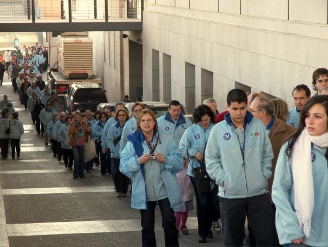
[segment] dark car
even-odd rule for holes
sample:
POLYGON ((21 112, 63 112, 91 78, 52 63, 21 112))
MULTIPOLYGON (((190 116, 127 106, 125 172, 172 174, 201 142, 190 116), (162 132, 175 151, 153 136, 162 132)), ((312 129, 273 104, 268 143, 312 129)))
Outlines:
POLYGON ((66 107, 68 112, 70 113, 78 110, 82 112, 86 110, 90 110, 94 112, 97 110, 97 106, 99 103, 108 102, 107 99, 105 92, 99 84, 95 83, 82 83, 76 84, 74 83, 69 86, 68 93, 66 97, 66 107))

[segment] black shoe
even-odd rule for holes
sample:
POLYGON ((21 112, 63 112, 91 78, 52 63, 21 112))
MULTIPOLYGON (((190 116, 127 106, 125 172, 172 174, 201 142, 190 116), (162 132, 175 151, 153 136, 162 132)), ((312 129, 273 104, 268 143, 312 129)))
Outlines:
POLYGON ((86 170, 86 173, 90 173, 90 170, 86 170))
POLYGON ((207 238, 212 239, 213 239, 213 234, 212 230, 210 230, 207 236, 207 238))
POLYGON ((85 175, 81 175, 78 177, 82 178, 85 178, 85 175))
POLYGON ((102 176, 103 174, 103 176, 107 174, 105 173, 101 173, 102 176))
POLYGON ((77 176, 73 176, 73 179, 77 179, 79 177, 77 176))
POLYGON ((207 243, 207 238, 204 236, 200 236, 198 242, 201 243, 207 243))

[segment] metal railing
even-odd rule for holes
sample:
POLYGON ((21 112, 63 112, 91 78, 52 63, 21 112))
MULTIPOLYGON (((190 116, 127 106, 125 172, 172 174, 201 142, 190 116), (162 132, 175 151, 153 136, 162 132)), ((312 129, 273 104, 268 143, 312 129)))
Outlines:
POLYGON ((129 19, 142 20, 142 16, 143 0, 1 0, 0 7, 2 14, 0 17, 0 23, 11 22, 9 23, 20 22, 44 23, 47 22, 83 22, 87 21, 102 22, 106 22, 119 19, 125 20, 129 19))

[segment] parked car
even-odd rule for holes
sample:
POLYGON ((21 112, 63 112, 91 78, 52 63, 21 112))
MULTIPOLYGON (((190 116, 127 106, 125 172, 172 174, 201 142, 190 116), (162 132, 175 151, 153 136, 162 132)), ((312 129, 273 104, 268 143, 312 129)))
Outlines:
POLYGON ((74 83, 69 86, 68 93, 66 97, 66 107, 68 112, 70 113, 78 110, 82 112, 86 110, 90 110, 94 112, 97 110, 97 106, 99 103, 108 102, 105 92, 99 84, 95 83, 74 83))
MULTIPOLYGON (((169 104, 163 102, 149 101, 144 101, 146 102, 141 102, 146 105, 147 108, 152 110, 157 118, 161 116, 165 115, 168 110, 169 104)), ((129 103, 125 105, 131 115, 133 114, 132 111, 132 107, 134 103, 129 103)), ((185 109, 183 105, 182 105, 181 109, 181 113, 182 115, 186 115, 187 114, 185 109)))

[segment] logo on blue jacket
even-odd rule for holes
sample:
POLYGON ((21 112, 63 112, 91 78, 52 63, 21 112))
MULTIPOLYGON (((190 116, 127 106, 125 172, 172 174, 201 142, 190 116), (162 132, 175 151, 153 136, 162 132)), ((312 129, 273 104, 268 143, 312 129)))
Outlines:
POLYGON ((316 159, 316 155, 312 152, 311 153, 311 160, 313 163, 316 159))
POLYGON ((136 128, 137 127, 132 127, 132 130, 135 130, 136 128))
POLYGON ((120 132, 116 131, 115 133, 118 134, 120 132))
POLYGON ((165 130, 169 130, 169 127, 165 127, 165 130))
POLYGON ((196 134, 195 137, 197 139, 201 138, 200 137, 200 134, 196 134))
POLYGON ((231 138, 231 134, 229 133, 225 133, 223 137, 225 140, 229 140, 231 138))

